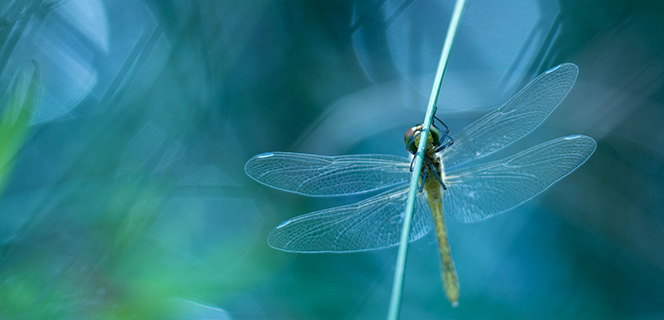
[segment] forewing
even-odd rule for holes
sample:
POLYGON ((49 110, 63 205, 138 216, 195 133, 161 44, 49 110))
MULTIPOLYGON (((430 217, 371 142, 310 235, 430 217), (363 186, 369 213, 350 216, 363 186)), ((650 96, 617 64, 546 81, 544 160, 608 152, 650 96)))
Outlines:
POLYGON ((380 190, 400 184, 407 183, 410 179, 409 166, 410 162, 407 158, 388 155, 362 155, 328 156, 282 152, 274 152, 261 154, 253 157, 245 164, 245 171, 250 177, 263 184, 277 189, 310 196, 329 196, 348 195, 380 190))
POLYGON ((578 72, 578 66, 567 62, 549 70, 540 75, 528 84, 500 108, 491 112, 468 126, 456 135, 452 134, 455 140, 454 144, 442 151, 443 160, 446 167, 450 168, 468 161, 486 156, 499 150, 518 140, 536 128, 547 118, 566 96, 574 85, 578 72))
POLYGON ((443 197, 445 210, 456 220, 468 223, 482 220, 511 209, 532 198, 545 190, 553 184, 573 171, 585 162, 595 150, 596 144, 592 138, 579 135, 555 139, 533 147, 510 157, 478 166, 451 171, 446 173, 447 187, 443 197))
MULTIPOLYGON (((268 240, 270 246, 284 251, 301 252, 346 252, 372 250, 393 246, 399 244, 403 217, 405 210, 408 187, 401 186, 355 204, 317 211, 299 216, 284 222, 271 231, 268 240)), ((419 239, 432 229, 433 223, 426 199, 423 195, 419 193, 415 206, 410 237, 410 242, 419 239)))

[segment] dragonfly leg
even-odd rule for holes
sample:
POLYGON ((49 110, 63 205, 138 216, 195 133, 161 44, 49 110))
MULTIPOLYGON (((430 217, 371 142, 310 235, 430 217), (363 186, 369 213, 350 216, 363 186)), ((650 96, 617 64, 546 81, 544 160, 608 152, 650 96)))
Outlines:
POLYGON ((454 143, 454 139, 449 135, 450 131, 449 127, 440 119, 436 116, 434 114, 434 119, 441 123, 445 129, 445 133, 444 131, 443 137, 441 137, 439 145, 436 148, 435 152, 439 152, 446 148, 450 146, 454 143), (446 137, 449 141, 447 143, 443 144, 445 140, 446 137))
POLYGON ((418 192, 421 193, 424 187, 427 174, 427 171, 425 171, 423 176, 422 179, 421 185, 418 188, 418 192))
POLYGON ((434 119, 441 123, 445 128, 446 129, 445 134, 447 137, 450 131, 449 127, 440 119, 436 116, 434 114, 434 119))
POLYGON ((413 172, 414 170, 413 166, 414 166, 415 157, 413 157, 413 159, 411 161, 410 168, 410 172, 413 172))
POLYGON ((439 152, 450 146, 454 143, 454 141, 451 137, 447 136, 448 137, 450 141, 445 144, 441 145, 440 145, 436 148, 435 152, 439 152))
MULTIPOLYGON (((428 159, 425 158, 425 160, 430 169, 433 173, 436 178, 441 185, 443 189, 443 190, 447 190, 447 189, 440 176, 436 169, 433 166, 428 160, 428 159)), ((425 174, 426 176, 426 171, 425 174)))

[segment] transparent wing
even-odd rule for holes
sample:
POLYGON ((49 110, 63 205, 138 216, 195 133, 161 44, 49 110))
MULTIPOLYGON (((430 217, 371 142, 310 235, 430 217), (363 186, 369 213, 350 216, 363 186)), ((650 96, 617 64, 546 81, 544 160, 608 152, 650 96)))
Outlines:
POLYGON ((400 184, 409 183, 411 174, 409 170, 410 162, 409 158, 386 155, 362 155, 328 156, 282 152, 274 152, 261 154, 253 157, 245 164, 245 171, 250 177, 263 184, 277 189, 310 196, 328 196, 347 195, 380 190, 400 184))
MULTIPOLYGON (((272 230, 268 238, 269 245, 280 250, 296 252, 346 252, 372 250, 397 245, 400 240, 402 221, 405 210, 408 187, 399 187, 357 203, 305 214, 286 221, 272 230)), ((433 223, 426 199, 424 195, 418 194, 413 217, 410 241, 418 240, 432 229, 433 223)))
POLYGON ((585 162, 595 150, 596 144, 592 138, 579 135, 555 139, 533 147, 510 157, 478 166, 451 171, 446 173, 447 189, 443 194, 444 208, 450 216, 459 221, 468 223, 482 220, 511 209, 534 197, 573 171, 585 162))
POLYGON ((457 134, 453 136, 456 143, 442 151, 443 160, 446 167, 450 168, 468 161, 486 156, 503 148, 529 133, 541 124, 563 100, 574 85, 578 72, 578 66, 567 62, 549 70, 534 79, 501 107, 491 112, 473 123, 457 134))

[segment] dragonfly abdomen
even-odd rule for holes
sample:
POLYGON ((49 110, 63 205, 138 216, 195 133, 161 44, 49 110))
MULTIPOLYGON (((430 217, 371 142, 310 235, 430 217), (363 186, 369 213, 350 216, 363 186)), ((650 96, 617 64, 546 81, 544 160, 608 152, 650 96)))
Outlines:
POLYGON ((438 244, 439 253, 441 258, 442 276, 444 289, 449 300, 454 307, 458 304, 459 292, 458 278, 452 258, 445 225, 442 200, 442 192, 444 192, 439 182, 433 179, 426 179, 424 189, 432 212, 438 244))

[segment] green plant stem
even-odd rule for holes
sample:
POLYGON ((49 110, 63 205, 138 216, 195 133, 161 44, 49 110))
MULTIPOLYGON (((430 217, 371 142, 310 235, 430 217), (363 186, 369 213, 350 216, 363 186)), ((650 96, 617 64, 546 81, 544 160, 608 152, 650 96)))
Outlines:
POLYGON ((405 271, 406 259, 410 235, 413 212, 417 188, 419 182, 425 149, 430 127, 435 113, 436 104, 452 46, 465 5, 466 0, 457 0, 448 29, 442 51, 427 109, 424 121, 422 124, 422 132, 415 157, 406 206, 405 216, 403 222, 398 254, 388 315, 388 319, 393 320, 399 319, 400 314, 405 271))

